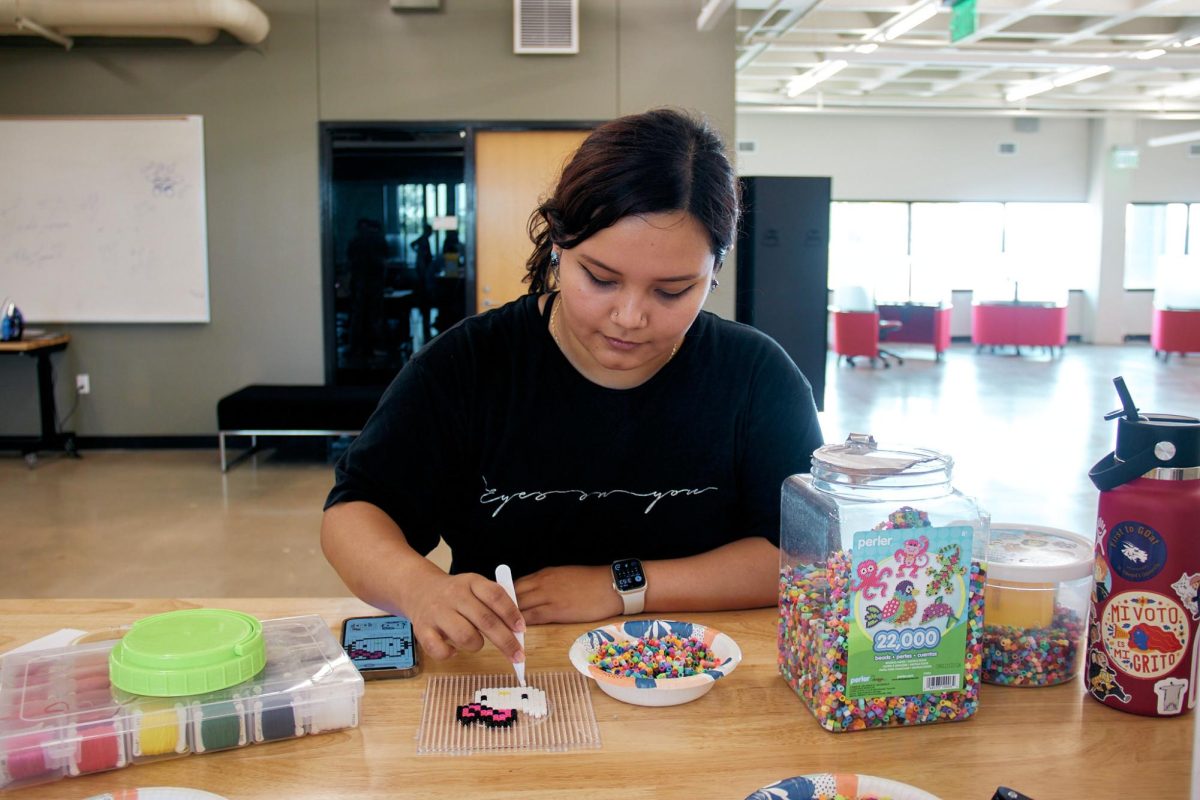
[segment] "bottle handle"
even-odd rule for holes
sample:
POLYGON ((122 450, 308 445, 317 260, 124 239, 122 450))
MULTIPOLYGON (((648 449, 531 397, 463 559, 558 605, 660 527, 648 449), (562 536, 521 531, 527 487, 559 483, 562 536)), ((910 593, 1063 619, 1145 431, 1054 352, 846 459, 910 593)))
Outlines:
POLYGON ((1131 459, 1124 461, 1118 461, 1115 456, 1115 452, 1108 454, 1093 466, 1088 474, 1094 485, 1101 491, 1108 491, 1143 475, 1156 467, 1159 461, 1152 447, 1137 454, 1131 459))

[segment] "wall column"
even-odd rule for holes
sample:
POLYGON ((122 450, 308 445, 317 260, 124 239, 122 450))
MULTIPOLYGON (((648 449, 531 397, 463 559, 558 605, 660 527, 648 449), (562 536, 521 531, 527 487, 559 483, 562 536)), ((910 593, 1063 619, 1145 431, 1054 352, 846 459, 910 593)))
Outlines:
POLYGON ((1095 248, 1084 255, 1093 263, 1093 272, 1084 287, 1085 301, 1082 335, 1083 341, 1095 344, 1122 344, 1126 333, 1123 316, 1125 243, 1125 212, 1132 195, 1133 169, 1116 167, 1113 151, 1114 147, 1133 147, 1135 143, 1135 121, 1131 118, 1108 117, 1090 121, 1090 161, 1088 201, 1093 212, 1095 248))

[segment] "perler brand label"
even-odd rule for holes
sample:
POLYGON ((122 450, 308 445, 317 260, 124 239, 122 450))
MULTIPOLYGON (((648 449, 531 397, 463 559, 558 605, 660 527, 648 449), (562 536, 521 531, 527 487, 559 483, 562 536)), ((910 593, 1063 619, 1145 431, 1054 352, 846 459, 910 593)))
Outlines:
POLYGON ((1190 634, 1188 614, 1183 607, 1169 597, 1152 592, 1133 591, 1121 593, 1110 598, 1101 616, 1101 634, 1104 646, 1116 667, 1124 673, 1140 678, 1154 678, 1170 672, 1186 654, 1190 634))
POLYGON ((1114 526, 1109 536, 1107 547, 1108 557, 1113 571, 1124 580, 1135 582, 1146 581, 1156 576, 1167 561, 1167 548, 1162 536, 1154 529, 1141 523, 1132 521, 1123 521, 1114 526))
POLYGON ((962 690, 965 669, 966 629, 973 530, 969 525, 940 528, 911 528, 861 532, 854 536, 847 674, 847 695, 851 698, 875 698, 962 690))

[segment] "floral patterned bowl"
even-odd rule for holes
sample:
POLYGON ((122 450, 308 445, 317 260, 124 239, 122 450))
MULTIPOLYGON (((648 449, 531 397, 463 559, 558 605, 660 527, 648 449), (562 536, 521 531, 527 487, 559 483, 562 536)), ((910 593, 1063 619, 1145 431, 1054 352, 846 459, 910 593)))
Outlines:
POLYGON ((733 671, 742 658, 740 648, 729 636, 700 624, 658 619, 638 619, 596 628, 580 636, 570 647, 569 657, 574 667, 586 676, 594 679, 602 691, 620 701, 642 706, 671 706, 693 701, 711 690, 716 681, 733 671), (718 666, 701 673, 684 677, 655 679, 615 675, 590 662, 590 658, 601 645, 664 637, 672 634, 679 637, 696 639, 708 645, 719 662, 718 666))
POLYGON ((907 784, 868 775, 823 773, 791 777, 771 784, 752 793, 744 800, 815 800, 819 798, 853 798, 859 800, 873 800, 886 797, 890 800, 939 800, 936 796, 907 784))

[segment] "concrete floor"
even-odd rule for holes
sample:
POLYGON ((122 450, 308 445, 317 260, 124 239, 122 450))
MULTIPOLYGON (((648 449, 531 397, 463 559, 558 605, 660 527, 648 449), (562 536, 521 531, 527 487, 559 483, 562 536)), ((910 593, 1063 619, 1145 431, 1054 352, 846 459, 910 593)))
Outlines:
MULTIPOLYGON (((0 454, 0 597, 333 596, 348 592, 320 554, 318 539, 322 503, 331 483, 331 467, 321 462, 260 456, 222 476, 214 451, 85 451, 83 460, 47 457, 31 470, 16 453, 0 454)), ((1145 343, 1119 347, 1068 346, 1062 356, 978 354, 968 345, 954 346, 939 365, 927 348, 912 346, 902 350, 906 364, 886 369, 837 365, 830 357, 828 393, 822 419, 827 442, 841 441, 849 431, 873 433, 883 445, 907 443, 944 450, 956 459, 955 486, 976 496, 996 521, 1035 523, 1092 532, 1097 494, 1086 477, 1088 467, 1112 448, 1116 424, 1102 422, 1102 414, 1119 405, 1110 379, 1122 374, 1142 410, 1200 415, 1200 358, 1156 361, 1145 343)), ((436 557, 445 566, 446 551, 436 557)))

